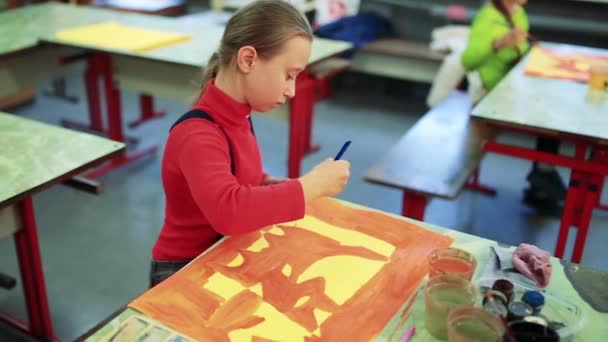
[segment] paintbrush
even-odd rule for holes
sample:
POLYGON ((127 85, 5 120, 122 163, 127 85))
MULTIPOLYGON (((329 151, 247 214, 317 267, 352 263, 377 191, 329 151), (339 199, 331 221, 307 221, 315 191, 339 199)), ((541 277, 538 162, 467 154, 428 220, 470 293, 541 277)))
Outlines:
POLYGON ((410 340, 414 335, 416 331, 415 327, 411 326, 413 327, 410 327, 400 340, 400 342, 409 342, 410 340))

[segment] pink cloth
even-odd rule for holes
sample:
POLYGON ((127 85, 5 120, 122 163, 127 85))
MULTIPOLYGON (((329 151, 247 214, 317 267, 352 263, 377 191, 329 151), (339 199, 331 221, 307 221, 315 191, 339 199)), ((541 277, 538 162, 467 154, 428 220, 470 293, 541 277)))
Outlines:
POLYGON ((542 288, 546 287, 549 283, 552 269, 550 258, 551 254, 548 252, 533 245, 522 243, 516 249, 513 254, 513 266, 520 272, 527 277, 533 280, 542 288))

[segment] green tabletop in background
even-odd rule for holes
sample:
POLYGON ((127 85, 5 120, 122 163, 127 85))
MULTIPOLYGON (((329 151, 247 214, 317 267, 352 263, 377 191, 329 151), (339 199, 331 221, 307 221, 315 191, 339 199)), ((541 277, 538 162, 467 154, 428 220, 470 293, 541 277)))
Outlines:
MULTIPOLYGON (((138 56, 146 59, 198 67, 204 66, 219 44, 224 28, 203 23, 197 25, 190 20, 184 21, 176 18, 120 12, 88 6, 76 6, 58 3, 44 3, 2 12, 0 12, 0 54, 6 54, 34 47, 41 41, 71 45, 55 38, 56 31, 108 21, 117 21, 123 24, 158 30, 188 34, 192 38, 185 42, 174 44, 142 53, 120 50, 102 49, 91 46, 75 45, 79 47, 88 48, 121 55, 138 56)), ((345 51, 352 47, 351 43, 317 38, 314 42, 310 60, 311 64, 345 51)))
MULTIPOLYGON (((545 130, 573 135, 585 138, 604 142, 608 141, 608 93, 598 97, 589 93, 587 84, 568 80, 561 80, 528 76, 524 74, 529 54, 486 96, 480 102, 473 110, 472 115, 477 118, 505 125, 545 130)), ((608 56, 608 50, 560 44, 540 43, 557 51, 574 51, 608 56)))
POLYGON ((6 113, 0 112, 0 208, 10 204, 45 187, 61 181, 101 161, 110 157, 124 149, 124 144, 103 138, 58 127, 6 113))

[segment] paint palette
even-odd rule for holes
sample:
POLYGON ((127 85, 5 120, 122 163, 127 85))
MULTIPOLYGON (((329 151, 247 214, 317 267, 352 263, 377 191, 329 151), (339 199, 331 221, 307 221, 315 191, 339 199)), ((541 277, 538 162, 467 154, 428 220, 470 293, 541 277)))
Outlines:
MULTIPOLYGON (((545 303, 538 315, 546 320, 553 329, 559 334, 561 338, 567 340, 575 335, 584 325, 584 319, 582 310, 574 304, 547 291, 510 279, 509 279, 514 285, 514 300, 521 301, 523 296, 526 291, 537 291, 542 293, 545 298, 545 303)), ((486 277, 478 280, 478 287, 481 289, 482 293, 491 288, 494 282, 500 278, 486 277)))

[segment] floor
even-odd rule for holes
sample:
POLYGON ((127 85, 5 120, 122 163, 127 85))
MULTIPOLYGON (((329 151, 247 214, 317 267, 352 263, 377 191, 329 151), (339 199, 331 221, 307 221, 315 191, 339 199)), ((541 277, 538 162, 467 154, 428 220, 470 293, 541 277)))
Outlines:
MULTIPOLYGON (((150 251, 163 219, 164 201, 160 178, 161 151, 169 126, 186 109, 187 105, 158 99, 157 106, 170 113, 164 119, 148 123, 135 130, 128 130, 129 134, 141 138, 140 146, 160 144, 157 155, 103 177, 104 193, 95 196, 62 186, 56 186, 41 193, 34 198, 48 293, 53 322, 57 336, 63 340, 73 340, 146 289, 150 251)), ((356 203, 394 213, 400 213, 402 192, 364 182, 362 177, 368 167, 380 157, 426 110, 424 103, 425 87, 374 79, 365 84, 351 81, 344 84, 333 97, 317 104, 314 128, 314 141, 322 145, 321 151, 305 159, 302 170, 308 170, 323 159, 334 155, 346 139, 354 141, 345 156, 352 164, 352 176, 347 188, 339 197, 356 203)), ((499 196, 492 198, 465 192, 456 201, 433 200, 427 210, 426 221, 512 245, 523 242, 532 243, 550 251, 554 249, 558 228, 558 219, 537 216, 520 202, 529 162, 490 154, 483 161, 481 180, 497 189, 499 196)), ((286 175, 287 135, 287 121, 257 114, 253 119, 267 171, 278 176, 286 175)), ((69 93, 80 95, 81 101, 75 104, 39 95, 34 103, 11 111, 19 115, 55 124, 63 117, 86 120, 80 77, 69 77, 69 93)), ((604 250, 608 235, 608 213, 595 211, 583 260, 584 265, 608 271, 608 259, 604 250)), ((19 286, 10 291, 0 290, 0 308, 25 319, 25 309, 21 290, 19 286)), ((0 270, 16 277, 19 273, 12 239, 2 239, 0 243, 0 270)), ((126 117, 131 120, 137 115, 137 96, 125 92, 123 96, 126 117)), ((0 341, 27 341, 16 333, 0 326, 0 341)), ((523 136, 506 136, 501 139, 531 146, 534 140, 523 136)), ((566 180, 569 172, 560 170, 566 180)), ((571 150, 572 146, 565 145, 564 150, 571 150)), ((50 86, 43 85, 39 93, 50 86)))

